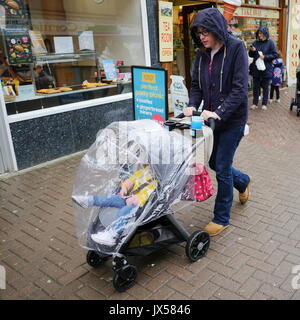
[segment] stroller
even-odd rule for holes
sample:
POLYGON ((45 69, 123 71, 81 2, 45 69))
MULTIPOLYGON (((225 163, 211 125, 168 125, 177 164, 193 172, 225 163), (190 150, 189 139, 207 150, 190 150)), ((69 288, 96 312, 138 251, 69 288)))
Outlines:
MULTIPOLYGON (((184 198, 187 183, 193 183, 193 173, 191 169, 195 163, 204 163, 210 156, 211 151, 204 152, 204 138, 192 139, 183 134, 167 130, 153 120, 141 120, 130 122, 115 122, 99 132, 95 142, 82 159, 77 174, 73 189, 72 198, 77 195, 116 194, 120 193, 120 181, 127 178, 134 172, 148 166, 154 178, 157 183, 142 206, 135 206, 127 216, 118 217, 119 208, 90 206, 84 208, 76 204, 74 205, 77 234, 80 246, 88 250, 87 255, 87 262, 91 267, 98 268, 112 257, 112 264, 114 273, 113 284, 117 291, 123 292, 132 287, 137 279, 137 268, 126 260, 128 256, 146 256, 161 248, 186 241, 185 253, 191 262, 195 262, 205 255, 210 245, 210 238, 207 232, 199 230, 190 235, 179 223, 174 217, 174 213, 189 204, 186 199, 193 201, 195 195, 184 198), (98 233, 112 228, 120 232, 115 244, 111 246, 94 241, 94 235, 98 233)), ((211 132, 210 127, 205 129, 211 132)))
MULTIPOLYGON (((294 106, 297 106, 297 115, 299 118, 300 114, 300 62, 297 68, 296 75, 297 80, 295 94, 295 98, 292 99, 290 106, 290 111, 292 111, 294 106)), ((299 51, 299 59, 300 57, 300 49, 299 51)))

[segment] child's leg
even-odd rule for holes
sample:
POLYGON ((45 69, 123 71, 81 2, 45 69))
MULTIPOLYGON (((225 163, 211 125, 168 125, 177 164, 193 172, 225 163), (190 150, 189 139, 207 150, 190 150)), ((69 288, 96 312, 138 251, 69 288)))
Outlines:
POLYGON ((131 205, 127 205, 125 206, 118 211, 117 216, 119 218, 123 217, 127 215, 135 208, 137 207, 132 205, 131 205))
POLYGON ((274 91, 274 87, 275 86, 271 85, 270 95, 270 99, 273 99, 274 91))
POLYGON ((276 99, 279 100, 280 98, 280 90, 279 86, 276 86, 276 99))
POLYGON ((124 227, 128 222, 130 218, 129 217, 129 213, 137 207, 132 205, 127 205, 120 209, 117 214, 118 219, 111 225, 111 228, 115 230, 118 234, 120 236, 121 236, 124 230, 124 227))
POLYGON ((125 200, 118 195, 104 196, 98 195, 94 195, 96 196, 90 196, 89 201, 89 206, 109 207, 124 208, 122 207, 126 206, 125 200))

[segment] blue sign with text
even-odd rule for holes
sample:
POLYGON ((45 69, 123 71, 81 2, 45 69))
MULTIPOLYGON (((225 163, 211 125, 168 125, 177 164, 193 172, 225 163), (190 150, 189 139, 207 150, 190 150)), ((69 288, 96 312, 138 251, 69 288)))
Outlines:
POLYGON ((152 119, 157 121, 163 125, 164 121, 168 120, 168 102, 167 79, 167 71, 163 69, 159 69, 143 67, 132 67, 133 92, 134 108, 134 114, 136 120, 147 119, 152 119))

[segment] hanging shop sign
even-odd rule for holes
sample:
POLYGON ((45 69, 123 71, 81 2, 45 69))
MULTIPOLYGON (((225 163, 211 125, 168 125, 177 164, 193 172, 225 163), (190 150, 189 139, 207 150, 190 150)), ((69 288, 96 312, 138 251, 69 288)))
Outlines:
POLYGON ((159 1, 159 34, 160 56, 160 62, 169 62, 173 61, 173 2, 159 1))
MULTIPOLYGON (((269 10, 257 8, 239 7, 235 9, 234 16, 239 17, 259 18, 272 19, 279 19, 279 11, 277 10, 269 10)), ((217 7, 219 9, 222 14, 223 12, 223 6, 221 5, 217 7)))
POLYGON ((134 116, 135 120, 148 119, 157 120, 162 126, 164 123, 164 121, 168 119, 168 103, 167 72, 165 69, 161 69, 144 67, 132 66, 132 90, 133 94, 134 116))
POLYGON ((290 8, 289 26, 288 49, 287 48, 288 55, 288 72, 289 78, 288 76, 289 85, 296 82, 296 70, 299 63, 299 57, 298 55, 300 47, 300 0, 295 0, 289 2, 290 8))

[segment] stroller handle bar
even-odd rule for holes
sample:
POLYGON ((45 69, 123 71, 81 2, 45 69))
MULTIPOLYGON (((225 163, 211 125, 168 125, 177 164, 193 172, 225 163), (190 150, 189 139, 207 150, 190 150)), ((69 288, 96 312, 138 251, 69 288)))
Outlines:
MULTIPOLYGON (((213 132, 215 128, 215 119, 211 118, 210 118, 206 121, 208 122, 208 126, 212 129, 213 132)), ((201 114, 201 112, 195 111, 193 111, 193 116, 200 116, 201 114)), ((176 118, 177 118, 181 119, 185 117, 184 113, 179 114, 176 118)))

